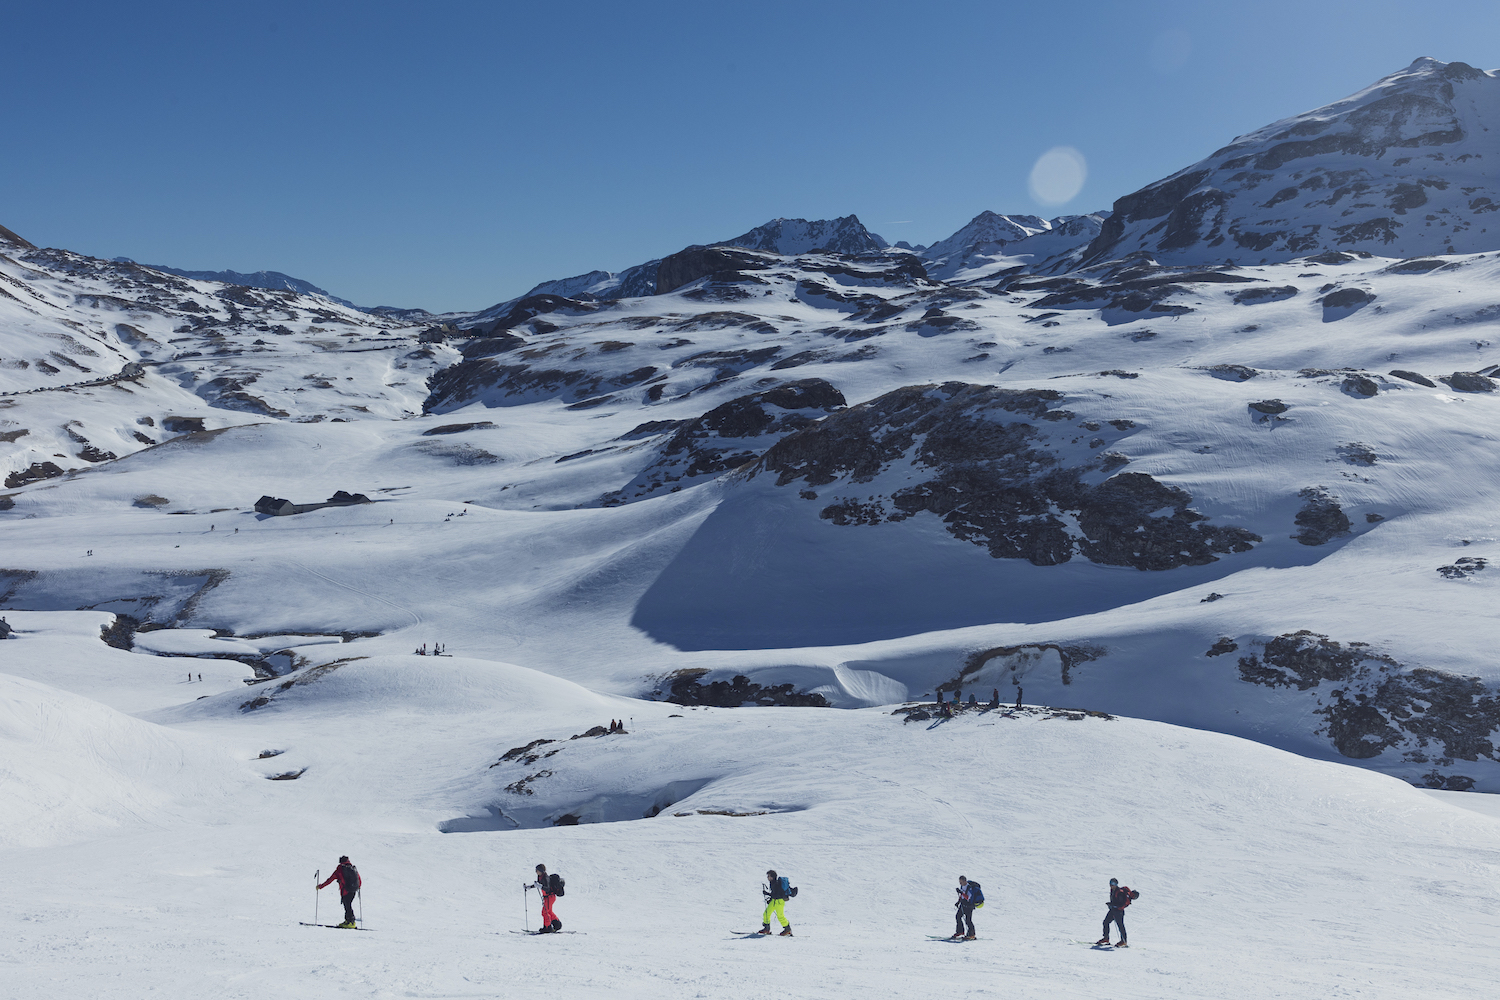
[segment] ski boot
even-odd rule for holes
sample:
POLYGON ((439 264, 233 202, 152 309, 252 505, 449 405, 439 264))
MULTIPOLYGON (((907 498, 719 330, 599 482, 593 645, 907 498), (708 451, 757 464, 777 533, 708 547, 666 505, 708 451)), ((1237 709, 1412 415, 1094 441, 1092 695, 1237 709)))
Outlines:
POLYGON ((1095 946, 1108 946, 1110 943, 1109 938, 1106 936, 1095 942, 1095 946))
POLYGON ((761 930, 756 933, 763 935, 770 935, 772 932, 769 924, 764 924, 761 930))
POLYGON ((1128 947, 1126 941, 1121 940, 1113 947, 1120 948, 1124 948, 1128 947))
POLYGON ((778 936, 793 936, 791 926, 788 924, 781 930, 778 936))
POLYGON ((976 935, 970 934, 963 936, 962 940, 967 941, 973 941, 977 939, 976 935))
POLYGON ((351 921, 346 921, 336 926, 341 929, 356 929, 356 924, 351 921))

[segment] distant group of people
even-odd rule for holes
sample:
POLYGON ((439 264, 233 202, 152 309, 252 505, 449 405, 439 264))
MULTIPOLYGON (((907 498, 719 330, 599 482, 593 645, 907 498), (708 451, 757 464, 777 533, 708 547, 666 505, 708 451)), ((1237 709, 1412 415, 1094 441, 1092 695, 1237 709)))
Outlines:
POLYGON ((428 653, 427 644, 424 643, 414 650, 414 655, 423 656, 439 656, 444 654, 446 647, 440 643, 434 643, 432 652, 428 653))
MULTIPOLYGON (((193 672, 188 672, 187 677, 187 681, 190 683, 194 681, 194 676, 193 672)), ((202 680, 202 676, 200 672, 197 676, 197 679, 200 683, 202 680)))
POLYGON ((609 734, 626 734, 624 727, 623 720, 619 720, 611 719, 609 724, 608 731, 609 734))
MULTIPOLYGON (((955 689, 953 698, 951 702, 945 701, 941 689, 936 694, 936 701, 939 714, 945 718, 951 718, 955 709, 962 705, 962 694, 961 689, 955 689)), ((992 697, 987 706, 991 711, 1000 708, 1000 697, 998 688, 993 688, 992 697)), ((1018 685, 1014 708, 1019 710, 1022 706, 1022 697, 1023 689, 1018 685)), ((973 708, 979 708, 976 695, 971 691, 968 700, 968 707, 973 708)))

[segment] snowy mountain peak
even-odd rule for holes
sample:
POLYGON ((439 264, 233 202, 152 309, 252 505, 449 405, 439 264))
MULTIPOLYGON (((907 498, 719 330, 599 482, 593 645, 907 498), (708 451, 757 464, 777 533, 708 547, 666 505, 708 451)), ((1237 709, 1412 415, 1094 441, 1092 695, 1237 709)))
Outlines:
POLYGON ((881 237, 869 231, 854 214, 836 219, 808 221, 803 219, 778 218, 732 239, 721 241, 717 245, 731 245, 751 249, 772 251, 784 255, 796 255, 819 249, 849 255, 879 252, 890 244, 881 237))
MULTIPOLYGON (((276 271, 264 270, 251 273, 243 273, 232 270, 216 271, 194 271, 163 265, 149 265, 143 265, 154 270, 195 280, 220 282, 226 284, 277 291, 286 290, 302 294, 317 295, 346 306, 354 307, 354 303, 339 297, 307 281, 276 271)), ((127 257, 115 257, 112 262, 132 264, 138 263, 127 257)))
POLYGON ((932 245, 925 250, 924 256, 934 260, 945 258, 954 253, 983 243, 1013 243, 1052 228, 1048 221, 1033 215, 1003 215, 987 210, 977 215, 967 224, 949 237, 932 245))
POLYGON ((1197 163, 1116 201, 1113 215, 1086 252, 1088 261, 1116 258, 1143 249, 1169 264, 1282 261, 1328 249, 1349 249, 1401 257, 1486 251, 1500 243, 1500 232, 1489 235, 1487 215, 1500 206, 1500 191, 1489 168, 1497 154, 1488 133, 1491 124, 1500 125, 1500 77, 1458 62, 1446 63, 1425 57, 1345 99, 1275 123, 1241 137, 1197 163))

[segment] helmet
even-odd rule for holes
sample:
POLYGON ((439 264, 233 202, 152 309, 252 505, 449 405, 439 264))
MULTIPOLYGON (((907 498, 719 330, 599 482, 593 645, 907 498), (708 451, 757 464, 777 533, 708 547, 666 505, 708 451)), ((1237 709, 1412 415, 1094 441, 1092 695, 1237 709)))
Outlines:
POLYGON ((1111 887, 1118 887, 1119 883, 1117 878, 1112 878, 1108 881, 1111 887))
POLYGON ((546 870, 546 866, 543 864, 538 864, 535 866, 535 870, 544 872, 546 870))

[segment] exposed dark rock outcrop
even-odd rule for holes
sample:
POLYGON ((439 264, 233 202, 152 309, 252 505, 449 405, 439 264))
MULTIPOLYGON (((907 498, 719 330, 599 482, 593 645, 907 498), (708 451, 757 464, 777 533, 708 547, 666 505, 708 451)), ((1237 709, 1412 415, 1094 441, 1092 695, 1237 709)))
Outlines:
POLYGON ((837 413, 769 448, 751 474, 774 473, 780 487, 804 480, 811 488, 842 482, 856 495, 833 498, 820 515, 838 525, 869 525, 901 521, 924 511, 937 515, 952 535, 986 548, 995 558, 1023 558, 1039 566, 1068 562, 1075 553, 1099 563, 1155 570, 1214 562, 1220 553, 1247 551, 1260 537, 1242 528, 1214 526, 1191 508, 1191 495, 1142 473, 1121 473, 1095 483, 1087 479, 1129 460, 1107 451, 1082 465, 1063 466, 1045 424, 1072 418, 1070 411, 1051 408, 1064 397, 1054 390, 1013 390, 959 383, 906 387, 837 413), (868 484, 901 461, 905 481, 872 500, 868 484), (1068 514, 1079 529, 1076 535, 1064 519, 1068 514))
POLYGON ((64 475, 64 470, 51 461, 33 462, 27 469, 12 472, 5 478, 5 488, 14 489, 35 482, 64 475))
POLYGON ((1451 375, 1440 380, 1444 382, 1456 391, 1467 392, 1495 392, 1496 384, 1493 379, 1475 372, 1456 372, 1451 375))
POLYGON ((1341 643, 1304 629, 1268 640, 1259 655, 1252 653, 1239 659, 1239 674, 1242 681, 1312 693, 1325 726, 1320 731, 1341 754, 1352 759, 1370 759, 1392 749, 1402 749, 1406 761, 1451 766, 1455 760, 1500 760, 1500 754, 1490 737, 1500 725, 1500 698, 1477 677, 1466 677, 1426 668, 1408 668, 1362 642, 1341 643))
POLYGON ((1317 546, 1349 533, 1352 525, 1335 497, 1322 487, 1307 487, 1297 494, 1306 502, 1295 516, 1295 524, 1301 529, 1292 537, 1304 545, 1317 546))
POLYGON ((1460 557, 1454 564, 1436 568, 1437 572, 1447 579, 1465 579, 1486 568, 1488 560, 1482 557, 1460 557))
POLYGON ((1416 384, 1431 388, 1437 388, 1437 383, 1419 373, 1407 370, 1391 370, 1388 374, 1416 384))
MULTIPOLYGON (((766 448, 784 436, 804 428, 845 405, 845 398, 833 385, 821 379, 803 379, 733 399, 692 420, 681 422, 661 422, 656 432, 675 431, 661 448, 660 458, 625 487, 601 498, 607 506, 622 503, 653 494, 664 487, 677 488, 696 478, 716 475, 755 460, 766 448)), ((624 437, 641 438, 643 425, 624 437)))
POLYGON ((722 247, 693 246, 664 258, 658 266, 655 293, 659 295, 671 292, 703 277, 725 272, 739 272, 762 269, 770 265, 764 255, 722 247))
POLYGON ((730 681, 718 680, 705 684, 701 680, 710 672, 704 669, 690 669, 677 672, 671 676, 667 694, 654 693, 665 700, 682 705, 702 705, 726 708, 740 707, 748 704, 767 706, 827 707, 829 702, 820 694, 798 693, 792 683, 763 687, 743 675, 735 675, 730 681))

